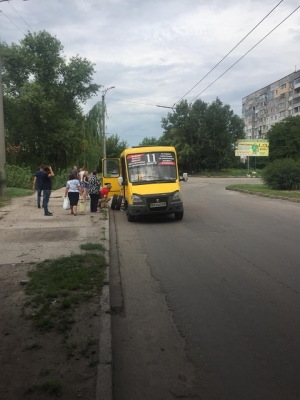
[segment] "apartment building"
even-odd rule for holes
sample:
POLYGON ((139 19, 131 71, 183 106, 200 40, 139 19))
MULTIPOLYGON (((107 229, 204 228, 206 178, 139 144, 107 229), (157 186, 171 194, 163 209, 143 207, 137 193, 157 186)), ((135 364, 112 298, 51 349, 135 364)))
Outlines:
POLYGON ((247 96, 242 99, 242 115, 245 125, 246 138, 253 139, 260 138, 264 138, 271 126, 289 116, 293 116, 300 115, 300 70, 295 72, 247 96))

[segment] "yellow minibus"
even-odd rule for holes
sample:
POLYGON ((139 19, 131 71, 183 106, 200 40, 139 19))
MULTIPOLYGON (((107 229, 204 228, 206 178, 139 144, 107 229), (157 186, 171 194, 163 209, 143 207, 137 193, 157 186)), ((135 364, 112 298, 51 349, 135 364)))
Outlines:
POLYGON ((136 146, 125 150, 121 153, 120 158, 106 159, 102 159, 102 167, 103 175, 102 182, 104 187, 109 183, 112 187, 110 193, 111 199, 111 209, 118 210, 122 207, 124 207, 129 222, 133 222, 137 216, 164 214, 174 214, 176 220, 181 220, 184 214, 184 210, 182 196, 180 188, 180 181, 187 181, 189 176, 185 172, 182 178, 179 177, 178 170, 177 156, 175 148, 171 146, 136 146))

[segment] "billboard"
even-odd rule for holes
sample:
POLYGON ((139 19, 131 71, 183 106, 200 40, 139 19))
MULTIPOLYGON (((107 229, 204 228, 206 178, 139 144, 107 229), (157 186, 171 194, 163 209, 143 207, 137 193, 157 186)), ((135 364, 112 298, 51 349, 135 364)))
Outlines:
POLYGON ((235 149, 235 156, 269 156, 269 141, 264 139, 256 139, 252 140, 246 139, 239 139, 236 144, 235 149))

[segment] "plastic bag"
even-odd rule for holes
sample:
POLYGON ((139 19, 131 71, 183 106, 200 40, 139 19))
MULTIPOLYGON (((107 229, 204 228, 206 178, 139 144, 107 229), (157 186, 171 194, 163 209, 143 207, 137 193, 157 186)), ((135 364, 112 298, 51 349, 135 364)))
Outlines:
POLYGON ((63 209, 65 210, 69 210, 70 208, 70 202, 68 197, 64 197, 63 204, 63 209))

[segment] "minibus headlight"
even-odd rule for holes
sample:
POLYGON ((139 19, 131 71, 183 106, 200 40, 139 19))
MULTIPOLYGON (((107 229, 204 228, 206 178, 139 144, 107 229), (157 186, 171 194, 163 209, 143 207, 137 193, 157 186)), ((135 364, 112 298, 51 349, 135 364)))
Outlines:
POLYGON ((134 203, 138 203, 142 202, 142 199, 137 195, 132 195, 132 202, 134 203))
POLYGON ((180 191, 177 191, 173 196, 173 201, 178 201, 182 200, 181 194, 180 191))

